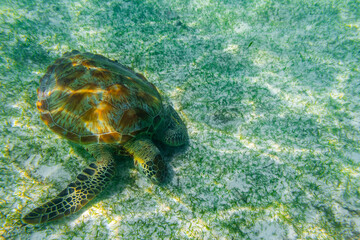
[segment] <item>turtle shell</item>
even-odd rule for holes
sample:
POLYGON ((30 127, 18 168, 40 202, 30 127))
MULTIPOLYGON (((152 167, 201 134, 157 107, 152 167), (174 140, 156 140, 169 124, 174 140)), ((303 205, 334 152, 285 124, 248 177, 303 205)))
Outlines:
POLYGON ((142 132, 153 133, 162 120, 163 107, 161 98, 155 86, 147 81, 145 77, 118 63, 102 56, 89 53, 81 53, 76 51, 64 54, 61 58, 57 59, 54 64, 48 67, 46 74, 42 77, 38 91, 37 107, 41 114, 41 119, 56 133, 72 141, 83 144, 100 143, 124 143, 142 132))

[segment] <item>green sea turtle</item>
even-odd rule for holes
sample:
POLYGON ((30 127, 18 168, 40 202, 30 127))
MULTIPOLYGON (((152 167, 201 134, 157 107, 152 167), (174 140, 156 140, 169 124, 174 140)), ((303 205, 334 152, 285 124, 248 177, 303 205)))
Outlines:
POLYGON ((56 220, 76 212, 102 191, 115 172, 114 152, 120 149, 133 157, 135 164, 145 176, 155 183, 163 182, 166 171, 166 167, 160 151, 153 142, 154 139, 171 146, 180 146, 185 144, 188 138, 186 127, 174 109, 169 105, 164 103, 155 86, 146 80, 144 76, 135 72, 127 67, 101 56, 90 53, 81 53, 76 50, 65 54, 48 67, 46 74, 41 78, 38 93, 37 107, 45 124, 53 131, 63 137, 73 142, 85 145, 86 149, 93 155, 96 161, 92 163, 78 175, 75 181, 71 183, 53 199, 28 213, 23 219, 24 223, 37 224, 56 220))

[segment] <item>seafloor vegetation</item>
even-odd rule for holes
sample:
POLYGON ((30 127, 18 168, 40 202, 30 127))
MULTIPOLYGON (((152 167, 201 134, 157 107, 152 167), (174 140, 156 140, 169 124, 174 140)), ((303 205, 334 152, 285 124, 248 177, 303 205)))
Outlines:
POLYGON ((96 1, 92 0, 61 1, 47 0, 13 0, 0 2, 0 233, 4 238, 23 239, 233 239, 354 239, 360 235, 360 148, 360 72, 360 4, 358 0, 307 1, 291 0, 287 1, 193 0, 96 1), (71 217, 58 222, 38 226, 22 225, 20 219, 25 213, 54 196, 91 161, 86 152, 53 134, 40 120, 35 105, 38 82, 49 64, 63 53, 73 49, 98 53, 117 60, 143 73, 171 101, 186 123, 190 137, 190 144, 186 152, 178 154, 169 159, 173 174, 171 181, 163 186, 152 185, 135 170, 130 159, 120 161, 117 176, 109 187, 88 207, 71 217))

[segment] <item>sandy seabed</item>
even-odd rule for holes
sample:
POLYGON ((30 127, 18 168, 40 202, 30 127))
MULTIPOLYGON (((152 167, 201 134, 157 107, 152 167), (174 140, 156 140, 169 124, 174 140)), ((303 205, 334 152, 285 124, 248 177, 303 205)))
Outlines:
POLYGON ((201 0, 93 1, 14 0, 0 2, 0 233, 4 239, 296 239, 357 239, 360 235, 360 95, 360 5, 359 1, 250 1, 231 0, 221 1, 201 0), (21 216, 50 199, 70 182, 92 160, 86 152, 54 134, 41 121, 35 105, 38 84, 48 65, 64 53, 74 49, 101 54, 131 67, 145 75, 174 106, 187 125, 190 141, 187 150, 168 159, 172 174, 171 180, 163 186, 153 185, 138 173, 129 159, 119 160, 118 173, 108 188, 83 210, 61 221, 35 226, 21 224, 21 216))

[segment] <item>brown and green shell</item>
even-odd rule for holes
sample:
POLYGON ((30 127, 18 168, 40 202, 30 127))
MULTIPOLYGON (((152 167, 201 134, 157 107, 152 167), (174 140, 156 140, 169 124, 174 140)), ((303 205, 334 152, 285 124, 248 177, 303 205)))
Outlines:
POLYGON ((52 131, 72 141, 83 144, 98 143, 124 143, 142 132, 153 133, 161 122, 163 109, 161 97, 154 85, 147 81, 145 77, 118 63, 102 56, 89 53, 81 53, 77 51, 72 51, 57 59, 53 65, 49 66, 46 73, 40 81, 40 86, 38 90, 38 98, 37 107, 41 114, 41 118, 52 131))

